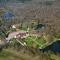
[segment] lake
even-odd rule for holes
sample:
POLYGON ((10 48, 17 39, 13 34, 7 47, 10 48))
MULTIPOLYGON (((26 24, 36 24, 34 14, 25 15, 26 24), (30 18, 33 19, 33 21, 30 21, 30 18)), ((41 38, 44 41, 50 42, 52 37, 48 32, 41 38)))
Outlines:
POLYGON ((45 52, 51 51, 56 53, 56 52, 60 53, 60 41, 55 41, 57 42, 54 42, 50 45, 42 49, 40 49, 44 52, 47 51, 45 52))

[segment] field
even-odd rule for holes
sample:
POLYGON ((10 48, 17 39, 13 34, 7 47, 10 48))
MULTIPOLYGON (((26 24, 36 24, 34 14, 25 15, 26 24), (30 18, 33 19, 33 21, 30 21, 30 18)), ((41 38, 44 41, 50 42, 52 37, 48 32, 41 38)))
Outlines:
POLYGON ((59 54, 55 55, 54 53, 48 52, 48 55, 46 52, 44 53, 38 51, 38 50, 33 53, 31 52, 35 50, 32 50, 30 51, 23 48, 25 50, 21 50, 19 51, 15 50, 12 48, 7 48, 9 49, 4 49, 0 54, 0 60, 47 60, 45 59, 50 60, 60 60, 60 59, 59 55, 60 56, 59 54))

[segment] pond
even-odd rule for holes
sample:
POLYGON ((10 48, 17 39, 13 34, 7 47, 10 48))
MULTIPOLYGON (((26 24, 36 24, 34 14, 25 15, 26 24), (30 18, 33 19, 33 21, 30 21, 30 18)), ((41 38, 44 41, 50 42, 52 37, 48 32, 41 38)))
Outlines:
POLYGON ((60 53, 60 41, 55 41, 57 42, 54 42, 50 45, 46 47, 44 49, 40 49, 44 52, 47 51, 51 51, 56 53, 56 52, 60 53))
POLYGON ((46 26, 47 25, 43 24, 39 23, 41 24, 37 24, 35 30, 39 30, 45 28, 46 26))
POLYGON ((12 12, 7 12, 9 11, 5 12, 2 17, 2 18, 6 19, 10 19, 15 16, 13 14, 12 12))

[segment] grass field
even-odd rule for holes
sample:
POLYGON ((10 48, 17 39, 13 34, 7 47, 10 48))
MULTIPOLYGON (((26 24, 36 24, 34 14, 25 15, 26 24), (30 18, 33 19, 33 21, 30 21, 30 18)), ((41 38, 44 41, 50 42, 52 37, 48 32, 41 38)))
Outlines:
POLYGON ((58 54, 56 54, 49 52, 50 53, 46 52, 45 53, 39 52, 38 54, 37 50, 34 55, 31 51, 30 51, 23 49, 22 49, 19 51, 16 50, 12 48, 7 48, 9 49, 3 49, 2 53, 1 51, 0 54, 0 60, 60 60, 60 55, 58 54), (25 51, 25 52, 24 53, 24 51, 25 51))
POLYGON ((27 45, 28 46, 32 47, 37 48, 41 47, 45 42, 46 44, 46 40, 42 39, 44 38, 34 36, 30 36, 26 38, 25 41, 27 45))
POLYGON ((19 56, 16 55, 10 52, 6 51, 2 51, 1 53, 0 51, 0 60, 19 60, 19 56))
POLYGON ((34 55, 33 56, 32 52, 31 55, 29 51, 25 51, 25 54, 24 51, 25 50, 17 51, 13 49, 9 48, 10 49, 4 49, 0 54, 0 60, 40 60, 40 58, 39 53, 37 56, 36 54, 34 55))

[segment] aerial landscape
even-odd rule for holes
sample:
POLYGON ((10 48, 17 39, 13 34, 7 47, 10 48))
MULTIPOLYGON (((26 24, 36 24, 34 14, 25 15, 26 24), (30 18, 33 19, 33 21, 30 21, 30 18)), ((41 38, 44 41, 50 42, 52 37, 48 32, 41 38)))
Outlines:
POLYGON ((60 0, 0 0, 0 60, 60 60, 60 0))

